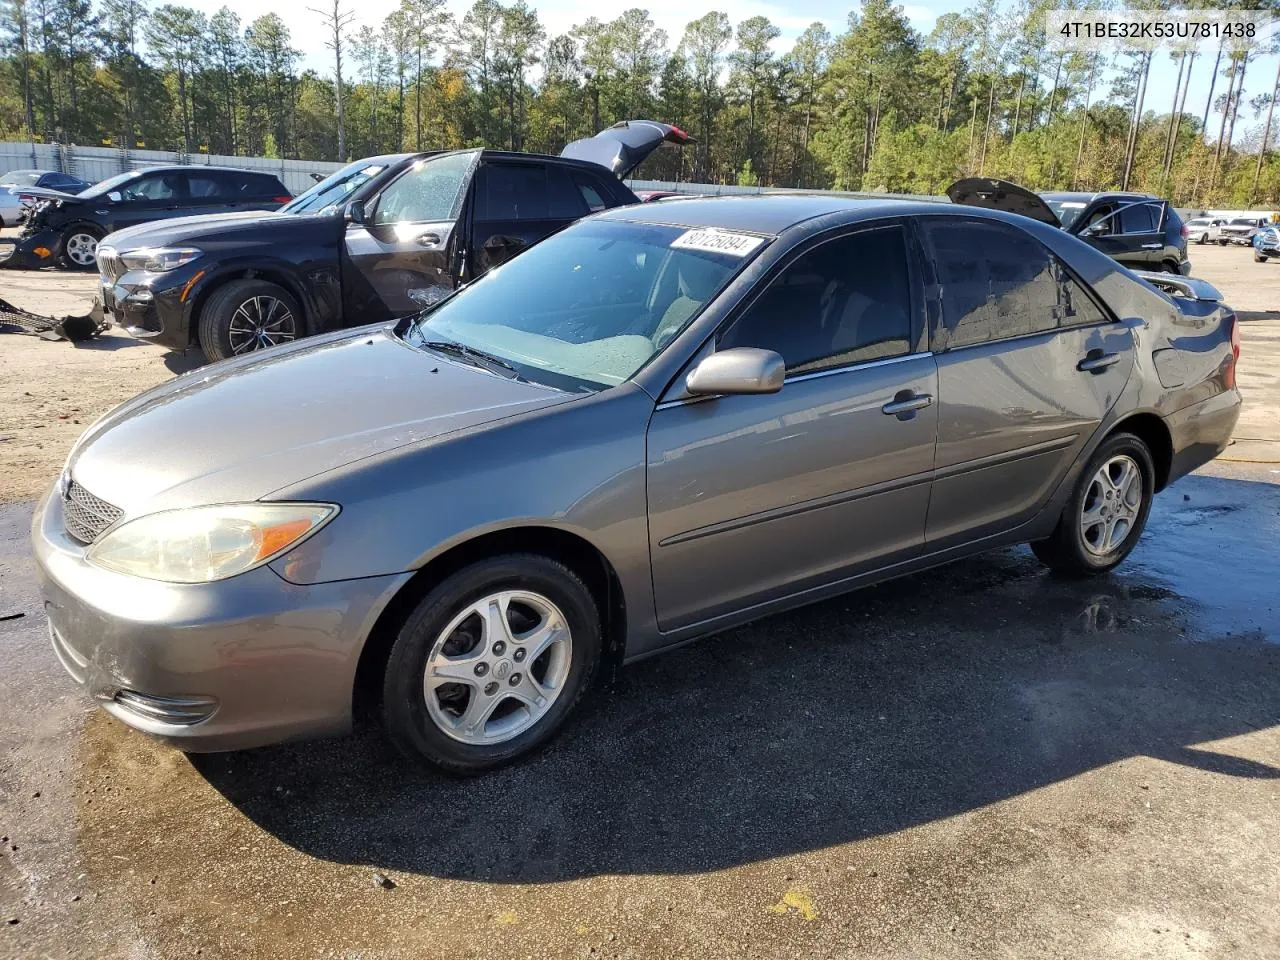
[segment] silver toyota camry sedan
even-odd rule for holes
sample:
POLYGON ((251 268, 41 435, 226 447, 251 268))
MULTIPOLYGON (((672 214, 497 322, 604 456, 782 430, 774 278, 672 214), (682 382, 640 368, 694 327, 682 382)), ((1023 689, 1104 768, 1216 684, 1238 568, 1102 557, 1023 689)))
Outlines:
POLYGON ((706 633, 994 547, 1029 541, 1039 559, 1064 575, 1100 574, 1119 564, 1138 542, 1154 495, 1225 448, 1238 415, 1236 317, 1209 286, 1190 279, 1139 277, 1065 232, 1017 215, 939 204, 791 195, 680 200, 608 211, 570 226, 423 313, 395 324, 334 332, 189 373, 127 402, 86 431, 35 517, 33 535, 53 646, 69 674, 119 720, 189 751, 233 749, 346 730, 358 698, 372 692, 388 735, 407 755, 459 774, 495 767, 541 746, 565 723, 606 657, 629 662, 706 633))

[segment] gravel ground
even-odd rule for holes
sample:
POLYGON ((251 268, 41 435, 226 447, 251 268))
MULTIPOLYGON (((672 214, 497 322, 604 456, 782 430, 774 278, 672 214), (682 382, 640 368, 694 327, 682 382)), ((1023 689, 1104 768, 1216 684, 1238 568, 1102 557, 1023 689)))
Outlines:
MULTIPOLYGON (((1237 442, 1225 457, 1159 498, 1145 539, 1118 575, 1082 583, 1046 577, 1024 549, 1001 551, 738 629, 619 672, 553 747, 524 765, 468 782, 407 771, 371 730, 343 739, 220 756, 188 757, 132 733, 79 697, 49 651, 26 543, 32 497, 52 479, 77 432, 104 409, 172 373, 159 349, 114 337, 89 348, 0 334, 0 498, 0 619, 7 680, 0 727, 0 957, 26 958, 597 958, 1280 958, 1280 550, 1280 320, 1246 323, 1240 381, 1248 399, 1237 442)), ((1245 250, 1193 249, 1197 270, 1244 310, 1280 305, 1280 264, 1254 265, 1245 250)), ((0 296, 37 311, 69 313, 93 282, 84 276, 0 273, 0 296)))

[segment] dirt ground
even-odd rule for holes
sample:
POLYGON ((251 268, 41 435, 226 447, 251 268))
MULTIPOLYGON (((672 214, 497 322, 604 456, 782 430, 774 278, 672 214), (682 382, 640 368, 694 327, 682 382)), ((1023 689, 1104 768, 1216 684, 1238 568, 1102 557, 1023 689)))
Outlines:
MULTIPOLYGON (((997 551, 749 625, 623 669, 591 693, 565 735, 531 761, 465 783, 406 769, 373 729, 329 741, 199 758, 159 746, 112 719, 76 691, 50 649, 28 544, 33 498, 55 475, 74 437, 95 415, 173 372, 157 348, 115 337, 89 348, 0 333, 0 501, 0 567, 0 645, 5 678, 0 704, 0 959, 137 960, 279 958, 283 960, 743 960, 1025 960, 1280 960, 1280 376, 1280 319, 1246 322, 1240 382, 1247 399, 1236 442, 1224 457, 1157 497, 1143 541, 1116 574, 1083 582, 1047 576, 1025 548, 997 551)), ((1245 250, 1195 249, 1196 270, 1249 310, 1280 306, 1280 264, 1254 265, 1245 250)), ((92 278, 0 273, 0 296, 36 311, 70 312, 92 278)))
MULTIPOLYGON (((134 339, 115 328, 108 335, 78 347, 66 342, 50 342, 29 336, 0 334, 0 503, 24 501, 39 496, 62 466, 70 446, 87 425, 125 399, 195 365, 195 360, 134 339)), ((1280 263, 1254 264, 1247 248, 1208 246, 1191 248, 1195 274, 1217 285, 1236 309, 1255 313, 1276 310, 1277 316, 1244 324, 1240 382, 1248 400, 1238 428, 1238 445, 1227 458, 1280 460, 1280 409, 1254 400, 1269 393, 1272 386, 1280 396, 1280 263)), ((94 275, 47 270, 35 272, 0 271, 0 298, 33 312, 55 315, 87 312, 97 283, 94 275)))

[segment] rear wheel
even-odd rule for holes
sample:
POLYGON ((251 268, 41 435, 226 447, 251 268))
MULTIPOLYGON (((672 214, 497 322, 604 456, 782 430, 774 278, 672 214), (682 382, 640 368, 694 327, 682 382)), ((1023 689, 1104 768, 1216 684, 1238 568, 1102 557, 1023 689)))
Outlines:
POLYGON ((94 227, 82 224, 69 227, 63 234, 59 245, 58 262, 68 269, 85 271, 96 268, 96 254, 99 241, 103 235, 102 231, 94 227))
POLYGON ((207 360, 220 360, 292 341, 305 334, 304 318, 296 299, 281 286, 264 280, 247 279, 232 281, 214 292, 201 310, 198 331, 199 342, 207 360))
POLYGON ((1229 241, 1225 238, 1219 238, 1218 243, 1222 246, 1226 246, 1229 241))
POLYGON ((1118 433, 1105 441, 1094 454, 1081 474, 1052 535, 1030 545, 1037 558, 1056 572, 1072 576, 1087 576, 1109 571, 1120 563, 1136 545, 1145 526, 1154 492, 1154 463, 1149 449, 1142 440, 1132 434, 1118 433))
POLYGON ((1201 233, 1197 239, 1197 244, 1204 245, 1208 240, 1208 233, 1201 233))
POLYGON ((1253 258, 1255 262, 1267 262, 1268 256, 1259 252, 1255 250, 1253 258))
POLYGON ((387 662, 383 686, 383 719, 389 738, 410 760, 426 762, 453 774, 474 774, 507 764, 545 744, 560 729, 588 687, 600 659, 602 632, 599 610, 590 591, 574 572, 551 558, 530 554, 511 554, 477 562, 448 577, 426 595, 398 633, 387 662))

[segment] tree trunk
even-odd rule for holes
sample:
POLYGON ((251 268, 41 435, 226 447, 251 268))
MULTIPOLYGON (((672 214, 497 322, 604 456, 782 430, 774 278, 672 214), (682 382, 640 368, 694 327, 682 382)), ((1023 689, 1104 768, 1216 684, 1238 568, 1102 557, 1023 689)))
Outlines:
POLYGON ((985 171, 985 163, 988 145, 994 101, 994 95, 996 84, 993 76, 989 88, 989 96, 988 107, 985 119, 978 173, 981 177, 985 171))
POLYGON ((967 155, 968 172, 973 173, 974 147, 974 141, 976 130, 977 96, 971 96, 971 115, 968 150, 967 155))
POLYGON ((799 176, 796 183, 797 187, 805 186, 807 174, 811 128, 814 80, 811 76, 806 95, 806 105, 803 132, 803 149, 800 163, 799 176))
POLYGON ((422 51, 421 38, 419 36, 417 50, 417 67, 415 79, 415 150, 422 151, 421 94, 422 66, 422 51))
POLYGON ((1185 106, 1188 93, 1190 88, 1195 59, 1197 55, 1196 51, 1192 50, 1189 55, 1185 54, 1186 60, 1186 72, 1180 95, 1175 108, 1175 119, 1171 137, 1168 144, 1165 165, 1166 178, 1170 177, 1175 156, 1182 118, 1185 113, 1185 106))
POLYGON ((1121 186, 1121 190, 1128 190, 1133 168, 1139 136, 1149 72, 1153 53, 1149 52, 1144 56, 1137 90, 1135 94, 1135 103, 1121 186))
POLYGON ((1026 80, 1025 70, 1021 75, 1015 105, 1015 117, 1011 137, 1011 141, 1016 138, 1019 129, 1021 113, 1021 106, 1026 80))
POLYGON ((1091 63, 1089 78, 1085 93, 1085 100, 1082 114, 1076 161, 1073 168, 1071 185, 1073 189, 1078 189, 1079 171, 1082 160, 1088 120, 1089 103, 1093 86, 1095 81, 1097 64, 1096 60, 1091 63))
POLYGON ((1047 108, 1046 124, 1052 123, 1057 91, 1058 92, 1061 73, 1064 64, 1066 53, 1064 52, 1059 54, 1058 62, 1056 67, 1054 80, 1047 108))
POLYGON ((1250 205, 1256 199, 1261 172, 1264 160, 1269 143, 1276 97, 1280 92, 1280 64, 1278 64, 1276 78, 1273 84, 1273 91, 1268 106, 1267 115, 1250 195, 1250 205))
POLYGON ((1217 53, 1212 73, 1202 121, 1201 134, 1202 140, 1208 131, 1207 124, 1213 100, 1213 95, 1219 70, 1223 47, 1220 43, 1217 53))
POLYGON ((179 95, 183 128, 184 152, 189 154, 191 150, 191 137, 186 90, 186 72, 180 65, 178 72, 179 95))
POLYGON ((1216 147, 1210 176, 1207 188, 1207 193, 1211 194, 1215 187, 1226 134, 1228 118, 1231 113, 1232 102, 1235 95, 1235 81, 1238 70, 1238 62, 1233 58, 1231 62, 1231 67, 1228 77, 1227 99, 1224 105, 1216 147))
POLYGON ((1178 104, 1187 58, 1185 50, 1179 58, 1179 69, 1172 102, 1164 152, 1162 168, 1163 174, 1167 178, 1171 159, 1173 142, 1178 119, 1178 104))

